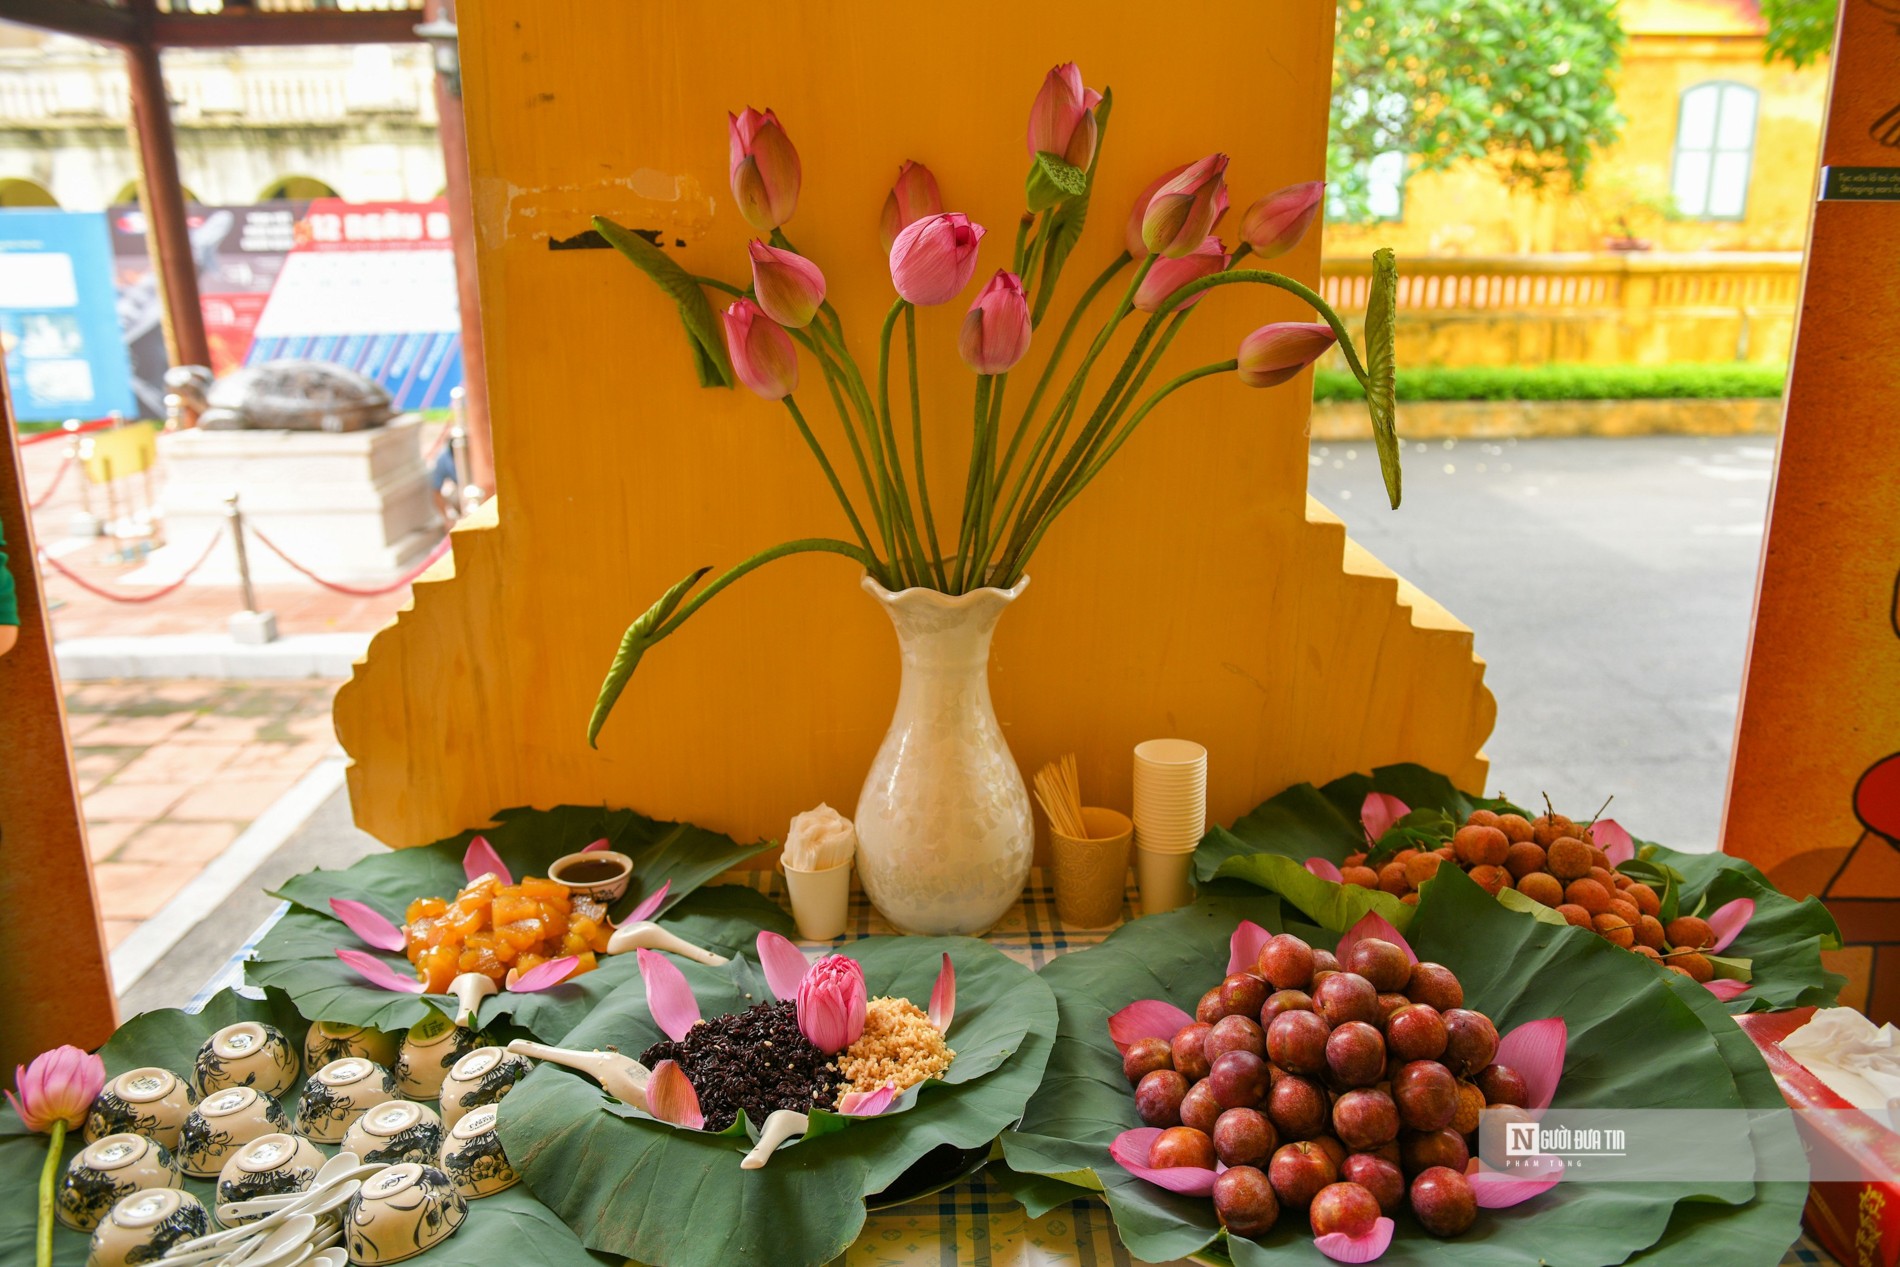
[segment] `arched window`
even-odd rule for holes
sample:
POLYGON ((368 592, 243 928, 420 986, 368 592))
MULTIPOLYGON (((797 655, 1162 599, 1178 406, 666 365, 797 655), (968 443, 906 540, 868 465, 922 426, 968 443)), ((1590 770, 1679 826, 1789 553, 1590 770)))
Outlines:
POLYGON ((0 178, 0 208, 49 208, 59 206, 58 202, 47 188, 35 181, 23 178, 0 178))
POLYGON ((320 198, 334 198, 340 196, 334 188, 322 180, 313 177, 300 175, 288 175, 273 181, 258 193, 258 201, 293 200, 304 200, 320 198))
POLYGON ((1745 211, 1755 137, 1758 93, 1744 84, 1716 81, 1696 85, 1681 93, 1671 189, 1678 212, 1690 218, 1714 220, 1742 218, 1745 211))
MULTIPOLYGON (((111 200, 111 205, 139 205, 140 199, 137 179, 125 182, 111 200)), ((184 199, 187 203, 197 203, 201 200, 189 186, 181 186, 184 199)))

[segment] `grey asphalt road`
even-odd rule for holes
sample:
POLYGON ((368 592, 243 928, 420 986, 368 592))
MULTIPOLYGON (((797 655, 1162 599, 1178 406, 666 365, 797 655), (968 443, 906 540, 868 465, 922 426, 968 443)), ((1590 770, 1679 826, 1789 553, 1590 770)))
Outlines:
POLYGON ((1716 847, 1774 454, 1773 436, 1409 442, 1405 447, 1404 505, 1388 509, 1371 444, 1316 443, 1310 448, 1310 491, 1345 520, 1352 537, 1471 626, 1498 704, 1498 724, 1488 745, 1493 791, 1527 804, 1548 793, 1561 813, 1589 813, 1613 793, 1612 815, 1637 835, 1683 848, 1716 847))

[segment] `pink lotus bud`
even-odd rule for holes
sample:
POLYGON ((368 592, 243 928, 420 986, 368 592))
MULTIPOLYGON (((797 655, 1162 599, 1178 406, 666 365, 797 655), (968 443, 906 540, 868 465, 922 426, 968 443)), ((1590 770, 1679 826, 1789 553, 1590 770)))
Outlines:
POLYGON ((942 213, 943 205, 937 182, 930 170, 922 164, 907 160, 900 167, 898 176, 885 202, 880 219, 880 235, 883 249, 889 254, 899 233, 911 224, 923 218, 942 213))
POLYGON ((1125 238, 1129 255, 1138 261, 1150 254, 1143 240, 1143 223, 1149 203, 1160 188, 1187 170, 1187 164, 1182 164, 1168 170, 1151 181, 1133 203, 1125 230, 1125 238))
POLYGON ((789 221, 795 210, 801 182, 801 166, 797 152, 771 109, 761 112, 748 106, 739 116, 729 115, 729 177, 731 189, 743 217, 758 230, 769 231, 789 221))
POLYGON ((68 1044, 38 1055, 28 1066, 16 1067, 17 1097, 10 1091, 6 1096, 26 1127, 35 1133, 48 1133, 56 1122, 64 1122, 69 1129, 80 1129, 107 1079, 103 1059, 68 1044))
POLYGON ((810 323, 825 298, 826 288, 825 278, 817 266, 795 252, 776 248, 754 239, 748 243, 756 302, 772 320, 788 328, 802 328, 810 323))
MULTIPOLYGON (((1219 238, 1210 235, 1192 252, 1178 259, 1160 258, 1151 266, 1136 294, 1133 305, 1142 312, 1157 313, 1166 299, 1182 286, 1226 269, 1229 258, 1219 238)), ((1203 291, 1172 310, 1178 312, 1191 307, 1206 296, 1203 291)))
POLYGON ((1086 168, 1094 156, 1098 133, 1094 109, 1102 99, 1102 93, 1084 87, 1080 70, 1073 61, 1051 68, 1031 108, 1027 133, 1028 148, 1032 156, 1044 152, 1056 155, 1074 167, 1086 168))
POLYGON ((1192 252, 1212 230, 1228 207, 1224 175, 1229 157, 1216 153, 1189 165, 1180 174, 1163 184, 1148 202, 1143 218, 1142 239, 1147 251, 1177 259, 1192 252))
POLYGON ((960 213, 939 213, 914 222, 899 232, 890 253, 890 267, 893 283, 900 296, 914 304, 926 306, 947 302, 967 285, 975 270, 978 245, 986 231, 960 213))
POLYGON ((794 345, 785 330, 765 314, 758 304, 747 298, 739 298, 723 314, 728 351, 738 378, 746 386, 766 400, 779 400, 792 393, 798 383, 798 367, 794 345))
POLYGON ((862 969, 856 961, 839 954, 830 954, 815 962, 798 987, 796 998, 796 1010, 799 1027, 804 1036, 823 1052, 834 1054, 852 1045, 861 1035, 865 1025, 867 995, 862 969))
POLYGON ((1020 278, 1005 270, 999 270, 972 303, 959 334, 959 353, 966 365, 979 374, 1002 374, 1012 368, 1027 352, 1031 336, 1031 321, 1028 303, 1020 278))
POLYGON ((1336 336, 1328 325, 1318 323, 1276 322, 1260 327, 1243 338, 1237 354, 1239 380, 1250 387, 1270 387, 1286 381, 1314 362, 1335 344, 1336 336))
POLYGON ((1317 181, 1291 185, 1259 199, 1247 209, 1241 221, 1240 234, 1256 254, 1264 258, 1273 258, 1288 252, 1301 240, 1323 204, 1325 183, 1317 181))

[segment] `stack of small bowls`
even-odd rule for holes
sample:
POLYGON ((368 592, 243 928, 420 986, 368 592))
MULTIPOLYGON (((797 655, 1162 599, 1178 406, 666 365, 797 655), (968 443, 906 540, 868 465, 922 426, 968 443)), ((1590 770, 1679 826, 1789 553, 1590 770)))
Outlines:
POLYGON ((1134 750, 1133 807, 1138 881, 1144 914, 1152 914, 1185 905, 1192 897, 1189 877, 1193 852, 1204 834, 1206 821, 1207 751, 1202 745, 1183 739, 1153 739, 1137 745, 1134 750))

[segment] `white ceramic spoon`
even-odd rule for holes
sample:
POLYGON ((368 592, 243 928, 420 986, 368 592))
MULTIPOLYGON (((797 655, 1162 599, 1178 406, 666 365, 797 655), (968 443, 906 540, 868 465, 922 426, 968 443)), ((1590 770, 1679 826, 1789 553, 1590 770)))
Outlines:
POLYGON ((804 1134, 809 1128, 809 1117, 806 1113, 780 1109, 769 1114, 760 1132, 759 1140, 741 1161, 741 1169, 752 1170, 762 1168, 770 1159, 776 1149, 791 1138, 804 1134))
POLYGON ((726 964, 729 960, 704 948, 687 941, 650 920, 620 926, 611 936, 606 953, 617 954, 641 948, 671 952, 706 966, 716 967, 726 964))
POLYGON ((455 1024, 465 1028, 474 1028, 481 999, 497 994, 498 988, 492 979, 480 973, 470 972, 458 975, 451 981, 449 991, 459 1001, 455 1024))
POLYGON ((240 1264, 262 1267, 297 1257, 297 1251, 304 1250, 315 1231, 316 1220, 305 1214, 291 1216, 265 1236, 246 1241, 219 1261, 221 1267, 236 1267, 240 1264))
POLYGON ((564 1049, 518 1039, 508 1043, 508 1051, 576 1070, 592 1078, 619 1101, 647 1112, 646 1087, 651 1072, 638 1061, 617 1052, 564 1049))

